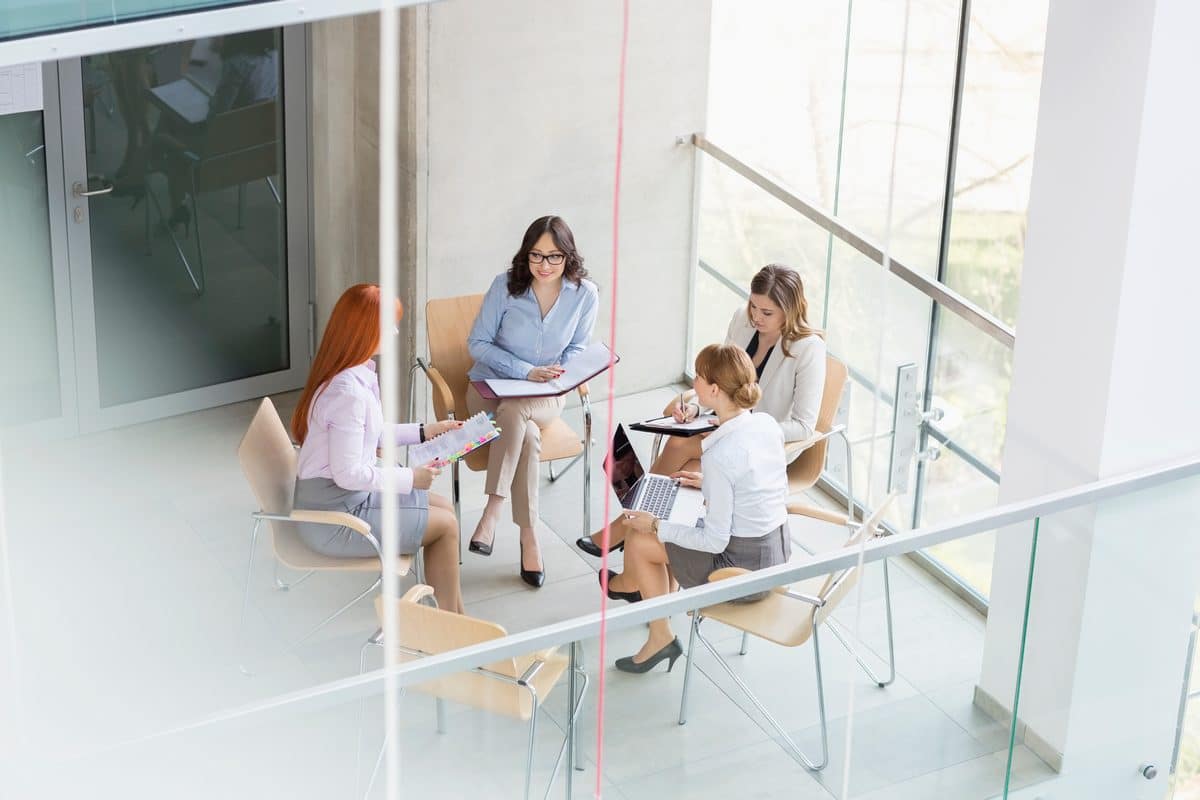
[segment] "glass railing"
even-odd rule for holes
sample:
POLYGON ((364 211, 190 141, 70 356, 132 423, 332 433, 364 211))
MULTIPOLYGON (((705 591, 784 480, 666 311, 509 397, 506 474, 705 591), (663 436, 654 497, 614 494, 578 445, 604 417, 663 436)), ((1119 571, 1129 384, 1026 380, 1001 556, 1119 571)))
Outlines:
POLYGON ((36 0, 17 0, 17 2, 6 3, 4 13, 0 14, 0 41, 72 29, 110 25, 158 16, 179 14, 209 9, 271 2, 274 0, 123 0, 72 2, 40 2, 36 0))
MULTIPOLYGON (((220 670, 181 672, 173 689, 126 674, 126 693, 156 691, 179 712, 210 686, 245 696, 245 703, 177 715, 170 725, 111 727, 93 695, 86 714, 50 719, 46 707, 25 708, 17 722, 24 734, 0 761, 15 796, 142 797, 171 785, 174 796, 421 797, 489 796, 722 797, 736 793, 752 775, 756 792, 870 799, 944 796, 964 800, 1015 797, 1028 786, 1047 796, 1112 798, 1164 796, 1187 679, 1181 660, 1193 631, 1200 461, 1195 458, 1016 503, 894 537, 809 540, 814 556, 650 600, 575 617, 451 649, 436 648, 433 640, 464 623, 413 601, 391 638, 347 626, 325 636, 342 655, 306 665, 309 680, 282 694, 306 648, 279 644, 295 632, 254 631, 258 651, 253 678, 240 674, 230 652, 220 670), (900 556, 996 530, 998 553, 991 613, 986 623, 900 556), (611 668, 614 658, 634 652, 646 637, 645 623, 667 616, 682 646, 679 669, 634 676, 611 668), (382 667, 388 641, 397 642, 398 667, 382 667), (765 591, 768 599, 738 604, 729 601, 765 591), (108 735, 86 740, 106 723, 108 735)), ((121 706, 112 671, 101 676, 89 667, 99 693, 121 706)), ((1180 765, 1195 763, 1194 743, 1184 736, 1180 765)), ((808 532, 793 519, 793 538, 805 543, 808 532)))

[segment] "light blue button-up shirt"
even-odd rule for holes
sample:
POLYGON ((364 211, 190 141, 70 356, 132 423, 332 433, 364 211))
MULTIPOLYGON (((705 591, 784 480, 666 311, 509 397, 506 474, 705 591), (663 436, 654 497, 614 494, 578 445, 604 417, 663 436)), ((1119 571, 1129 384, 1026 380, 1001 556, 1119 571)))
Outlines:
POLYGON ((595 284, 585 279, 579 285, 564 279, 558 299, 543 319, 532 286, 516 298, 508 294, 506 273, 501 273, 493 282, 485 296, 468 338, 469 351, 475 362, 469 373, 469 379, 506 378, 525 379, 533 367, 567 363, 571 357, 585 349, 591 338, 597 315, 598 291, 595 284))

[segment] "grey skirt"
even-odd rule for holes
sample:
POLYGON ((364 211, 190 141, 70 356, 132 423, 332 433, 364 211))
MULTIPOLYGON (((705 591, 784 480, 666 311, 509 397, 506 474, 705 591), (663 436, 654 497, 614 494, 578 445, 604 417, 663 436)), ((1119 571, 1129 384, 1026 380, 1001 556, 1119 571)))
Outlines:
MULTIPOLYGON (((327 478, 311 478, 296 481, 293 507, 297 509, 324 510, 347 512, 366 521, 381 544, 381 509, 382 493, 346 490, 327 478)), ((336 557, 354 557, 359 558, 376 556, 376 550, 369 540, 357 532, 345 527, 300 523, 297 527, 300 536, 309 547, 321 554, 336 557)), ((424 490, 416 489, 408 494, 397 494, 398 505, 399 551, 401 555, 413 555, 419 550, 428 522, 428 493, 424 490)))
MULTIPOLYGON (((715 570, 727 567, 736 567, 755 570, 786 563, 791 557, 791 544, 786 523, 761 537, 749 537, 731 536, 725 550, 719 553, 712 553, 694 550, 671 543, 665 543, 671 572, 682 588, 689 588, 707 583, 709 575, 715 570)), ((736 602, 751 602, 766 596, 765 592, 743 598, 736 602)))

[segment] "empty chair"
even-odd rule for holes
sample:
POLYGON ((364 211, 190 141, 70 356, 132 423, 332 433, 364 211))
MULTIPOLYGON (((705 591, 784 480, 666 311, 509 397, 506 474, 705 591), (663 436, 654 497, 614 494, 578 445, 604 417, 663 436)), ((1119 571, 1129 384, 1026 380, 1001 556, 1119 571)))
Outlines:
MULTIPOLYGON (((838 631, 829 617, 859 579, 859 569, 855 566, 828 575, 810 578, 798 585, 776 587, 764 599, 748 603, 727 602, 693 612, 680 710, 679 723, 685 725, 688 690, 694 662, 695 642, 700 641, 780 736, 784 747, 796 760, 810 770, 821 770, 828 762, 827 726, 823 686, 819 630, 826 625, 862 665, 866 666, 838 631), (801 751, 782 726, 767 710, 700 631, 700 624, 707 619, 713 619, 748 634, 768 640, 785 647, 798 647, 812 640, 815 669, 815 686, 818 702, 822 754, 818 760, 811 759, 801 751)), ((889 495, 882 505, 863 523, 846 543, 846 547, 855 547, 873 536, 893 496, 889 495)), ((739 568, 725 568, 712 573, 710 581, 735 577, 749 572, 739 568)))
MULTIPOLYGON (((497 714, 528 721, 524 797, 528 799, 530 795, 536 728, 542 705, 549 694, 569 671, 569 658, 553 648, 520 657, 505 659, 474 669, 443 676, 408 688, 413 691, 497 714)), ((398 635, 395 641, 386 640, 382 628, 363 645, 360 671, 368 647, 391 647, 397 661, 404 662, 498 639, 508 635, 502 626, 487 621, 442 610, 422 602, 433 600, 433 589, 425 585, 416 585, 400 598, 376 598, 376 609, 382 626, 387 601, 395 605, 398 635)), ((568 696, 566 735, 558 752, 550 782, 554 782, 574 730, 588 683, 587 673, 576 666, 574 672, 583 682, 578 698, 568 696)), ((382 748, 374 766, 377 772, 383 754, 382 748)))

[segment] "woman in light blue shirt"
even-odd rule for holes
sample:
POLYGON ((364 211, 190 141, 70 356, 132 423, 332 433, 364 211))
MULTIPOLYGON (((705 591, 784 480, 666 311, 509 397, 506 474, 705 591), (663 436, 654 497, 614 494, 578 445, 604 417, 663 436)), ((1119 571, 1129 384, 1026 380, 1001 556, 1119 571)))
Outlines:
MULTIPOLYGON (((589 280, 568 225, 558 216, 540 217, 529 226, 508 271, 496 277, 488 291, 468 338, 469 351, 475 362, 468 375, 472 381, 493 378, 520 379, 543 382, 561 375, 564 365, 587 346, 595 324, 598 302, 597 287, 589 280)), ((545 582, 535 527, 538 511, 538 470, 542 428, 562 413, 565 397, 506 399, 498 402, 484 398, 471 386, 466 397, 469 413, 492 412, 503 433, 490 444, 486 485, 487 503, 468 547, 474 553, 490 556, 503 499, 512 497, 513 519, 520 529, 521 555, 520 576, 535 589, 545 582)))

